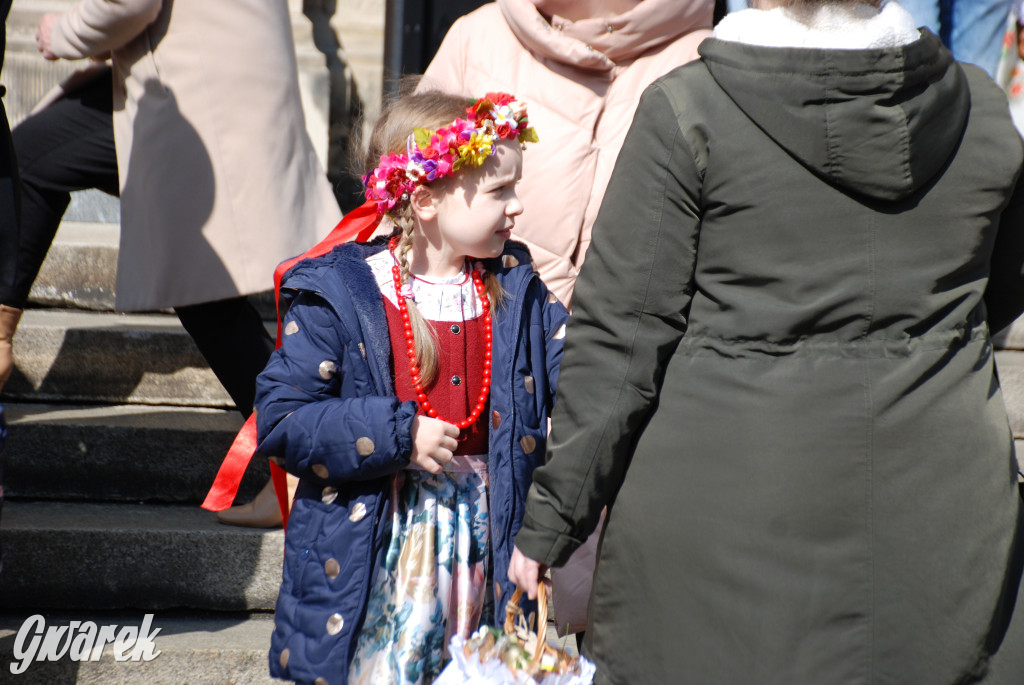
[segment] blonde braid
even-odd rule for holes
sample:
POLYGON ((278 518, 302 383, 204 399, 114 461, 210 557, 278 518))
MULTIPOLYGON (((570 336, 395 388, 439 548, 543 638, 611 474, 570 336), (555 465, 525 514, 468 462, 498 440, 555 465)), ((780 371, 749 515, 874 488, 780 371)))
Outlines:
MULTIPOLYGON (((416 362, 420 369, 420 384, 425 388, 431 385, 436 377, 438 369, 438 356, 435 329, 419 312, 414 300, 410 299, 406 303, 415 344, 416 362)), ((400 230, 398 244, 395 251, 395 256, 400 269, 400 280, 403 285, 409 283, 410 275, 409 253, 413 246, 413 235, 415 223, 407 207, 399 216, 392 218, 400 230)), ((401 293, 396 293, 396 297, 402 297, 401 293)))

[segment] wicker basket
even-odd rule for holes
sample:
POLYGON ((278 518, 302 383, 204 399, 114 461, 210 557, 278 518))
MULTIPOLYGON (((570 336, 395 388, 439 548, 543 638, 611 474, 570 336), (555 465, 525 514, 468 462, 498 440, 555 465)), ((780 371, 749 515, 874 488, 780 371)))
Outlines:
POLYGON ((594 665, 583 657, 574 657, 547 643, 545 637, 548 609, 546 583, 541 582, 538 591, 538 616, 535 624, 532 615, 526 616, 519 605, 523 594, 518 588, 506 606, 506 617, 503 631, 488 627, 481 628, 468 641, 454 636, 448 649, 453 660, 435 681, 435 685, 460 685, 464 683, 490 683, 496 685, 588 685, 592 682, 595 670, 594 665))

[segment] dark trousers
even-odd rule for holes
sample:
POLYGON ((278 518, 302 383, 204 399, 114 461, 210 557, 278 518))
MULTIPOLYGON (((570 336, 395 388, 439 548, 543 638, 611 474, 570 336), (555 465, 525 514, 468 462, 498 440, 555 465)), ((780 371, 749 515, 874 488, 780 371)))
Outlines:
MULTIPOLYGON (((20 123, 12 132, 22 183, 22 226, 13 286, 0 285, 0 303, 22 309, 70 201, 70 192, 94 188, 116 196, 119 190, 112 118, 112 80, 109 72, 20 123)), ((256 310, 244 296, 230 299, 175 308, 175 313, 244 417, 251 415, 255 391, 255 378, 266 364, 274 348, 274 343, 256 310)), ((9 230, 0 224, 0 232, 9 230)))
POLYGON ((111 195, 118 195, 118 180, 112 121, 112 81, 108 71, 106 76, 93 81, 19 124, 12 133, 22 185, 22 226, 13 286, 0 287, 0 303, 19 308, 24 308, 30 290, 70 201, 71 191, 97 188, 111 195))
POLYGON ((6 110, 0 100, 0 288, 12 288, 15 278, 17 261, 16 257, 20 235, 21 192, 11 135, 6 123, 6 110))

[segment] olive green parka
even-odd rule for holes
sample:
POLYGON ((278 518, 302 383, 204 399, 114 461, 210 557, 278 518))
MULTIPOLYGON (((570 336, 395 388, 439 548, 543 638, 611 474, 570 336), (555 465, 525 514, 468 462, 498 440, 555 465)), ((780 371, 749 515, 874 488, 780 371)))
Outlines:
POLYGON ((994 365, 990 336, 1024 309, 1024 193, 1017 188, 1024 152, 1001 92, 979 69, 955 63, 934 35, 922 30, 922 38, 899 49, 839 50, 758 47, 709 39, 700 48, 702 59, 662 77, 645 92, 615 168, 575 294, 546 465, 537 470, 517 547, 543 564, 560 565, 591 532, 604 505, 611 506, 599 556, 585 648, 599 668, 597 683, 727 685, 1024 684, 1024 604, 1014 612, 1021 575, 1021 506, 1012 441, 994 365))

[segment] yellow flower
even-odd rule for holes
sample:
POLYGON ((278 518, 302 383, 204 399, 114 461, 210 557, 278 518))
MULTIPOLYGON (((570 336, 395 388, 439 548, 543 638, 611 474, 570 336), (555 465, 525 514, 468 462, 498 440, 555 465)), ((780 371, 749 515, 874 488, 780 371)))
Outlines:
POLYGON ((481 166, 492 152, 493 144, 493 136, 482 135, 477 132, 473 132, 469 140, 458 146, 458 158, 452 168, 456 170, 467 164, 473 167, 477 167, 481 166))

